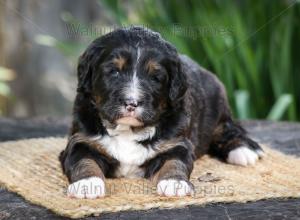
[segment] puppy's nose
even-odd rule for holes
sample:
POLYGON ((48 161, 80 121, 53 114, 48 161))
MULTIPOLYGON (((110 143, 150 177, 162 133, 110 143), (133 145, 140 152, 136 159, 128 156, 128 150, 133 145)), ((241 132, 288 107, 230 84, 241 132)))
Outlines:
POLYGON ((126 99, 125 102, 125 106, 126 110, 130 112, 134 111, 137 106, 138 106, 138 102, 136 100, 132 99, 126 99))

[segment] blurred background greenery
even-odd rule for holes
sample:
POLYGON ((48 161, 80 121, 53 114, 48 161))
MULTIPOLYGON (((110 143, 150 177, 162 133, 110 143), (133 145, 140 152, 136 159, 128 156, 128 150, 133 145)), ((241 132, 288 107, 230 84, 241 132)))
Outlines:
MULTIPOLYGON (((138 0, 127 1, 115 0, 94 1, 94 14, 101 14, 100 18, 95 16, 90 20, 82 19, 76 11, 64 8, 58 9, 59 17, 64 27, 65 37, 58 37, 48 32, 39 32, 34 35, 34 43, 45 48, 54 48, 66 59, 69 67, 66 71, 74 75, 77 58, 91 40, 109 31, 118 26, 141 25, 159 32, 176 46, 179 52, 186 54, 195 60, 205 68, 215 73, 221 80, 225 84, 234 115, 240 119, 260 119, 300 121, 300 89, 298 85, 300 81, 300 1, 296 0, 190 0, 183 1, 177 0, 146 0, 142 1, 138 0)), ((0 77, 0 96, 7 96, 11 94, 4 80, 0 77), (5 94, 1 92, 4 88, 5 94)), ((60 110, 59 114, 69 114, 70 104, 65 109, 60 110)), ((66 98, 67 102, 72 103, 72 94, 66 98)), ((75 85, 75 77, 68 81, 75 85)), ((74 93, 74 86, 70 90, 67 94, 74 93)), ((50 114, 58 114, 55 108, 50 114)), ((5 108, 1 103, 0 108, 5 108)))

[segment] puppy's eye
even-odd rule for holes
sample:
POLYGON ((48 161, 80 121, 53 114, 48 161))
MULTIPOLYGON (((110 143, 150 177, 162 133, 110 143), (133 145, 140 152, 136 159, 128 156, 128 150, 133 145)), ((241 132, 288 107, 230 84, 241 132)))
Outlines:
POLYGON ((154 80, 156 82, 160 82, 164 80, 164 75, 162 74, 157 73, 159 74, 153 74, 152 76, 152 80, 154 80))
POLYGON ((113 73, 116 77, 117 76, 119 75, 119 71, 113 71, 113 73))
POLYGON ((109 73, 110 75, 115 76, 119 76, 119 71, 115 70, 111 70, 109 73))

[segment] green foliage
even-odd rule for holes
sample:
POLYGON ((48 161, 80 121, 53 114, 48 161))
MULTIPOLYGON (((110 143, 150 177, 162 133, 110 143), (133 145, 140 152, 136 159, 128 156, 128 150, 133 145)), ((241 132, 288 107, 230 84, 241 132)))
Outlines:
POLYGON ((142 1, 136 0, 129 2, 130 6, 126 5, 127 1, 105 0, 104 3, 120 25, 137 24, 143 25, 158 31, 178 48, 179 52, 187 54, 206 68, 216 73, 225 85, 234 114, 239 118, 267 118, 273 120, 300 120, 300 89, 298 85, 300 81, 300 1, 272 0, 247 0, 243 1, 235 0, 222 1, 218 0, 190 0, 186 1, 174 0, 146 0, 142 1))
POLYGON ((11 90, 8 84, 9 81, 11 81, 16 77, 15 72, 14 72, 10 69, 0 66, 0 115, 2 115, 4 110, 5 110, 4 106, 5 106, 7 99, 9 99, 11 95, 11 90))

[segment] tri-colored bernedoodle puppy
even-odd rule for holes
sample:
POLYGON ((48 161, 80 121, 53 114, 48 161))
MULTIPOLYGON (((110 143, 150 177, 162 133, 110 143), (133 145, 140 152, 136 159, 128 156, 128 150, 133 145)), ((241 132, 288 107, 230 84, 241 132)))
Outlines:
POLYGON ((77 198, 97 198, 105 195, 105 178, 126 177, 130 178, 139 177, 150 179, 157 187, 157 194, 168 196, 181 196, 190 195, 193 191, 193 186, 189 181, 189 177, 193 168, 193 161, 207 153, 229 163, 245 166, 254 164, 263 155, 263 151, 259 145, 248 137, 244 129, 232 119, 224 87, 215 75, 202 68, 188 57, 178 54, 175 48, 158 34, 150 30, 139 27, 131 27, 118 29, 93 41, 80 58, 78 68, 78 88, 74 107, 72 128, 66 149, 61 153, 60 158, 63 170, 69 180, 68 195, 77 198))

